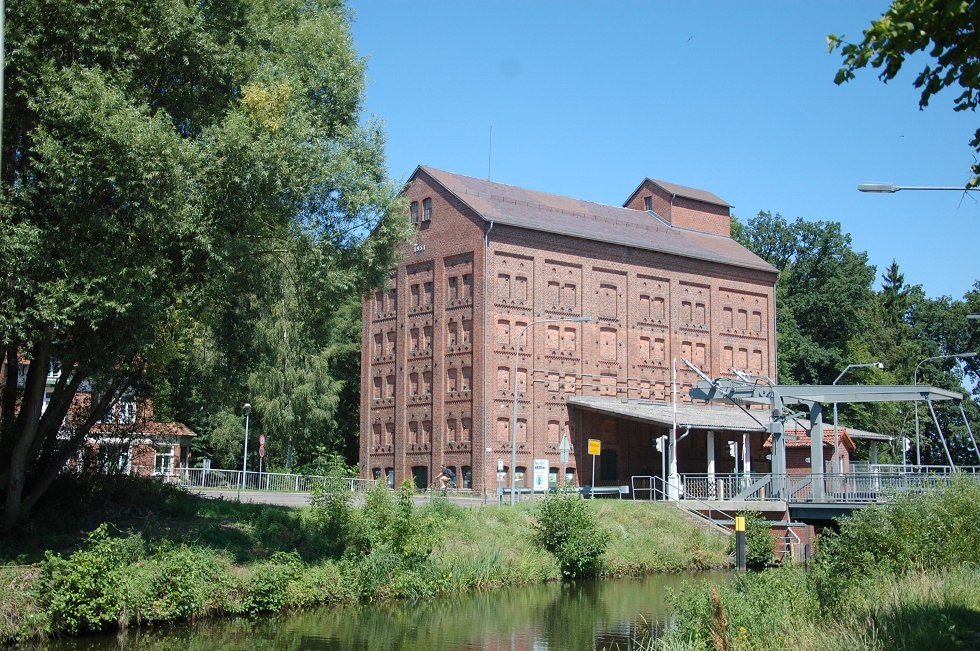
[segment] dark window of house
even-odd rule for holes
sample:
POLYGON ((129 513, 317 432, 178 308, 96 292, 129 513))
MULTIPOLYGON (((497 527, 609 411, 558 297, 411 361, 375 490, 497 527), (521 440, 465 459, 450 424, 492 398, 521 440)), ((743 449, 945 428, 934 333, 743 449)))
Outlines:
POLYGON ((417 201, 413 201, 410 205, 411 219, 411 224, 417 224, 419 220, 419 206, 417 201))
POLYGON ((421 489, 425 489, 428 484, 428 468, 425 466, 412 466, 412 472, 413 478, 416 488, 421 489))
POLYGON ((431 198, 427 198, 423 200, 423 212, 422 221, 430 221, 432 216, 432 202, 431 198))
POLYGON ((644 198, 644 209, 647 211, 652 211, 652 198, 651 196, 647 196, 645 197, 644 198))

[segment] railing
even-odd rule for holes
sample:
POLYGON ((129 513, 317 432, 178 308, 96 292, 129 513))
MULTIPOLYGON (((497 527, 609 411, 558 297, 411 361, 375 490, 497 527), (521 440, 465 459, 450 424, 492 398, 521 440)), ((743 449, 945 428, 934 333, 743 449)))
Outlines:
MULTIPOLYGON (((164 481, 173 482, 188 487, 217 490, 234 490, 240 487, 245 490, 256 490, 274 492, 287 492, 308 493, 327 479, 322 476, 247 471, 244 476, 241 470, 209 469, 199 468, 175 468, 168 473, 160 476, 164 481)), ((374 479, 344 478, 342 481, 347 489, 353 492, 363 492, 376 484, 374 479)), ((131 474, 155 474, 138 471, 143 469, 134 465, 131 469, 131 474)))
MULTIPOLYGON (((898 493, 924 492, 946 487, 958 476, 966 476, 980 481, 980 467, 959 467, 953 470, 946 466, 916 467, 925 471, 916 473, 906 471, 910 466, 883 466, 874 465, 869 472, 827 473, 821 475, 799 474, 758 474, 740 475, 730 474, 709 476, 705 473, 681 474, 678 495, 680 500, 713 501, 741 500, 752 501, 785 500, 790 502, 867 503, 876 502, 898 493)), ((634 495, 652 492, 651 487, 634 485, 634 495)))
POLYGON ((730 524, 734 521, 734 515, 721 509, 716 506, 695 498, 690 498, 685 504, 678 500, 670 500, 669 496, 668 485, 660 476, 632 476, 631 483, 634 501, 639 494, 649 493, 649 501, 658 500, 672 501, 679 508, 720 531, 731 534, 730 524), (720 515, 722 519, 717 519, 712 515, 716 513, 720 515), (699 506, 691 506, 692 503, 699 506))
MULTIPOLYGON (((685 499, 718 500, 732 499, 747 489, 758 480, 769 476, 761 473, 737 474, 728 474, 686 473, 681 476, 681 485, 680 498, 685 499)), ((753 499, 766 499, 764 490, 756 490, 757 495, 753 499)))

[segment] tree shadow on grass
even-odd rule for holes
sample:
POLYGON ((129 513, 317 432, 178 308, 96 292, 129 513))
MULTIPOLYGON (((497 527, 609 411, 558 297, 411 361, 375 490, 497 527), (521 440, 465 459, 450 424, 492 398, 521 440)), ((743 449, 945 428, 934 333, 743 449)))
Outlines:
POLYGON ((154 479, 123 476, 78 477, 65 475, 50 489, 45 499, 22 526, 0 537, 0 563, 28 564, 40 561, 48 550, 67 555, 79 548, 89 532, 104 522, 121 534, 140 534, 149 544, 184 544, 224 551, 238 564, 267 558, 276 552, 297 552, 307 562, 325 559, 327 547, 306 522, 301 509, 271 505, 242 503, 204 498, 154 479))

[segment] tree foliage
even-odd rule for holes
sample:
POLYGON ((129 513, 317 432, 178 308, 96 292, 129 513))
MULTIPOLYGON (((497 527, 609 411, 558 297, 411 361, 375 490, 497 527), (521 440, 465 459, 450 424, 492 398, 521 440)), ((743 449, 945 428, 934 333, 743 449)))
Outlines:
POLYGON ((24 0, 8 7, 0 242, 6 272, 0 276, 0 332, 8 371, 0 427, 0 487, 5 499, 4 522, 9 527, 37 502, 48 484, 119 396, 140 385, 160 396, 159 409, 181 415, 190 407, 217 417, 227 403, 209 403, 216 388, 195 383, 173 369, 209 369, 204 378, 233 397, 250 380, 244 355, 283 371, 283 378, 256 377, 255 384, 269 383, 268 396, 286 386, 295 403, 306 399, 303 417, 317 429, 334 414, 339 386, 331 374, 328 327, 337 306, 383 280, 405 230, 394 210, 396 190, 385 171, 380 127, 358 124, 364 67, 352 48, 346 9, 331 0, 227 0, 190 4, 176 0, 73 2, 62 0, 24 0), (282 318, 307 313, 297 336, 320 346, 291 357, 264 344, 282 318), (61 373, 42 415, 49 361, 59 360, 61 373), (18 388, 16 368, 25 360, 30 370, 18 388), (75 420, 70 432, 61 429, 69 411, 75 420), (325 387, 325 398, 309 399, 310 393, 325 387))
MULTIPOLYGON (((860 69, 870 67, 880 70, 878 78, 887 83, 896 77, 910 56, 924 52, 930 59, 917 74, 913 83, 921 92, 918 106, 925 108, 933 97, 947 87, 958 87, 960 92, 953 100, 954 111, 974 111, 980 101, 980 39, 976 30, 980 24, 980 5, 974 0, 894 0, 887 11, 864 30, 862 39, 855 43, 847 42, 844 36, 828 35, 829 51, 840 50, 844 63, 836 74, 835 83, 840 84, 852 80, 860 69)), ((974 164, 972 170, 974 177, 969 184, 970 188, 980 184, 980 164, 974 164)), ((980 129, 976 130, 970 146, 980 152, 980 129)))
MULTIPOLYGON (((980 284, 960 302, 949 297, 927 298, 921 286, 908 284, 896 260, 880 275, 881 288, 875 291, 876 269, 868 264, 866 253, 853 251, 850 238, 836 222, 810 222, 798 217, 793 223, 771 212, 763 212, 743 225, 735 219, 734 237, 781 270, 776 295, 777 317, 778 374, 780 383, 831 384, 848 364, 884 363, 885 368, 852 368, 840 383, 887 384, 911 384, 915 381, 960 393, 967 378, 975 389, 980 365, 974 357, 961 361, 949 359, 922 360, 978 350, 980 331, 965 319, 967 312, 980 312, 980 284)), ((843 425, 896 436, 896 447, 881 451, 880 461, 902 463, 901 437, 915 438, 916 410, 912 403, 859 403, 839 405, 839 419, 843 425)), ((979 464, 957 403, 947 401, 934 404, 936 416, 956 464, 979 464)), ((928 464, 948 464, 943 445, 927 404, 918 407, 921 462, 928 464)), ((963 406, 971 423, 979 414, 975 401, 967 400, 963 406)), ((870 451, 861 446, 855 455, 865 459, 870 451)), ((906 459, 915 462, 914 449, 906 459)))

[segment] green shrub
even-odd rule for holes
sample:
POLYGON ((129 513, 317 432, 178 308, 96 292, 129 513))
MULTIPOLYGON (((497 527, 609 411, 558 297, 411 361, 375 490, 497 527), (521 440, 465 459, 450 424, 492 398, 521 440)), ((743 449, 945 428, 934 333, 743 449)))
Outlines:
MULTIPOLYGON (((746 530, 746 563, 749 568, 764 568, 776 564, 775 547, 775 539, 772 533, 771 525, 759 511, 740 511, 737 515, 745 518, 746 530)), ((728 549, 729 554, 734 554, 736 550, 736 536, 734 532, 729 538, 728 549)))
POLYGON ((68 558, 49 552, 41 565, 41 574, 37 585, 40 604, 50 615, 53 630, 72 633, 101 630, 116 622, 120 612, 120 598, 119 589, 121 573, 142 556, 145 550, 142 538, 138 535, 125 538, 110 538, 105 525, 101 525, 90 533, 83 548, 76 551, 68 558))
POLYGON ((228 595, 231 591, 230 562, 211 550, 179 545, 175 547, 164 546, 155 551, 150 557, 134 563, 122 576, 120 583, 120 625, 124 627, 131 621, 140 624, 148 622, 174 621, 206 616, 211 613, 222 610, 227 605, 228 595))
POLYGON ((290 594, 290 585, 300 580, 304 571, 304 565, 297 553, 276 552, 270 560, 251 567, 249 575, 243 580, 241 588, 242 598, 240 606, 241 612, 249 614, 271 611, 279 611, 291 605, 290 594))
POLYGON ((558 563, 562 576, 566 578, 580 578, 597 576, 603 568, 602 558, 605 551, 609 536, 600 526, 594 513, 587 503, 572 493, 558 493, 545 499, 537 512, 535 524, 535 542, 553 555, 558 563))

